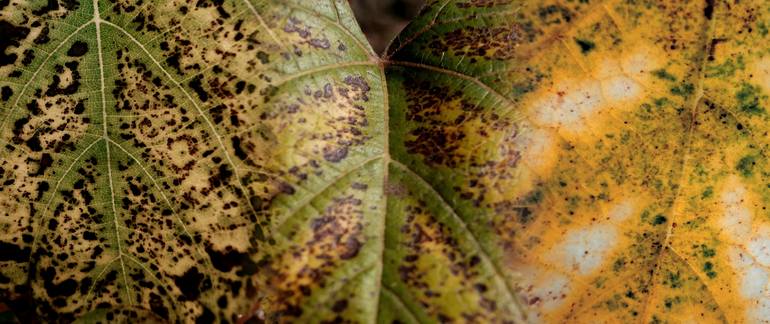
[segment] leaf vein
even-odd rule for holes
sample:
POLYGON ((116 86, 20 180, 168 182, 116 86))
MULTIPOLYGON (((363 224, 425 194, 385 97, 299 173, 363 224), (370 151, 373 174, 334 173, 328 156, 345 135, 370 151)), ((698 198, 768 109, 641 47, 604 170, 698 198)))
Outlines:
POLYGON ((458 215, 454 209, 444 198, 440 193, 421 176, 399 161, 395 160, 391 160, 392 164, 408 174, 428 190, 428 191, 460 226, 461 231, 467 233, 471 243, 478 252, 484 263, 491 267, 496 284, 503 287, 503 293, 510 299, 510 303, 506 303, 514 315, 519 318, 524 317, 520 310, 522 309, 516 296, 515 290, 503 274, 502 270, 496 262, 492 260, 490 254, 479 241, 475 234, 469 229, 465 221, 458 215))

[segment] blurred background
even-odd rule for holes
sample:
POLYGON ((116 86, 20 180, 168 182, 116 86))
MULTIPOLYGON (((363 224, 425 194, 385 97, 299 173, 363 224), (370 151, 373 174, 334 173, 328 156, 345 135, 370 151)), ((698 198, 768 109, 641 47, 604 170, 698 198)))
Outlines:
POLYGON ((425 0, 348 0, 364 33, 377 53, 382 53, 385 48, 393 37, 403 28, 407 25, 409 21, 417 15, 425 0))

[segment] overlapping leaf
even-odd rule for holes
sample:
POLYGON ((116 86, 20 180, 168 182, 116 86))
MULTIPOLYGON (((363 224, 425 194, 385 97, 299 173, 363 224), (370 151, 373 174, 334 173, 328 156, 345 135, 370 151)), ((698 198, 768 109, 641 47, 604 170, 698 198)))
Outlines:
MULTIPOLYGON (((383 152, 383 95, 381 75, 345 4, 337 0, 311 6, 305 2, 221 1, 173 2, 99 1, 19 1, 2 2, 2 139, 2 254, 0 279, 6 299, 20 316, 55 321, 141 317, 151 321, 236 321, 268 292, 256 279, 263 257, 271 254, 266 238, 270 227, 313 199, 312 194, 332 185, 350 168, 383 152)), ((339 204, 374 214, 380 198, 382 176, 368 175, 360 181, 364 185, 339 204), (349 203, 359 196, 366 205, 354 206, 349 203)), ((353 258, 358 247, 350 245, 347 254, 353 258)))
POLYGON ((374 56, 343 1, 206 1, 189 2, 30 1, 0 1, 0 89, 2 108, 0 279, 4 299, 22 319, 57 321, 106 319, 183 322, 238 321, 243 314, 270 322, 575 322, 755 321, 770 317, 766 286, 770 236, 764 216, 768 186, 765 153, 770 61, 764 48, 769 12, 764 2, 704 2, 443 0, 431 2, 380 59, 374 56))
MULTIPOLYGON (((518 285, 532 322, 758 322, 770 318, 767 284, 769 240, 766 215, 768 189, 766 160, 769 86, 767 40, 768 7, 766 2, 698 1, 694 2, 614 1, 435 1, 394 43, 387 54, 390 107, 390 154, 426 181, 478 238, 502 273, 520 272, 518 285)), ((407 304, 428 314, 432 300, 413 287, 404 292, 407 304)), ((442 213, 444 206, 427 209, 442 213)))

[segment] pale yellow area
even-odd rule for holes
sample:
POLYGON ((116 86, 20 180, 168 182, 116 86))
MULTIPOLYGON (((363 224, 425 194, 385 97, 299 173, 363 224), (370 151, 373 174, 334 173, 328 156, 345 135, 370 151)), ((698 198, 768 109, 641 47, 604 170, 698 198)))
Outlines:
POLYGON ((534 124, 552 130, 569 139, 574 139, 584 135, 585 130, 607 127, 612 118, 612 114, 634 108, 645 95, 645 89, 650 88, 651 78, 650 71, 654 70, 662 65, 661 56, 654 47, 638 47, 633 52, 618 57, 617 53, 607 53, 600 59, 594 59, 585 73, 587 77, 576 77, 571 69, 555 69, 552 85, 545 87, 535 94, 528 109, 534 124))
POLYGON ((750 71, 752 71, 752 75, 757 84, 762 87, 765 92, 770 92, 770 55, 756 61, 750 68, 750 71))
POLYGON ((530 307, 528 314, 528 318, 530 322, 535 323, 548 322, 548 313, 555 311, 561 308, 565 303, 567 296, 573 292, 573 280, 563 273, 555 271, 546 270, 542 267, 534 266, 523 266, 515 270, 522 275, 519 283, 520 291, 520 295, 523 299, 530 307))
MULTIPOLYGON (((724 249, 735 274, 735 282, 729 286, 735 287, 737 302, 744 305, 746 321, 754 323, 767 321, 770 317, 770 290, 768 286, 770 259, 770 225, 755 217, 754 207, 756 199, 737 176, 732 176, 726 181, 722 190, 720 203, 723 210, 723 216, 717 220, 716 228, 721 229, 720 236, 727 245, 724 249)), ((726 299, 733 296, 721 296, 726 299)))
POLYGON ((527 258, 526 262, 517 262, 524 265, 514 266, 517 272, 522 273, 522 296, 532 308, 531 312, 533 322, 549 322, 563 317, 570 311, 570 307, 579 300, 599 271, 610 266, 611 256, 629 245, 631 241, 624 233, 636 224, 634 216, 640 214, 640 207, 649 201, 641 196, 606 204, 599 212, 583 211, 575 216, 575 223, 557 229, 544 222, 533 226, 530 232, 542 232, 541 242, 527 258))
POLYGON ((508 170, 515 172, 515 176, 497 178, 488 186, 492 189, 487 194, 491 201, 504 200, 508 197, 520 197, 531 191, 538 180, 547 176, 554 168, 558 159, 558 152, 557 147, 559 140, 554 133, 548 130, 534 127, 523 121, 518 127, 500 141, 496 152, 498 163, 492 167, 498 172, 502 173, 508 170))
MULTIPOLYGON (((648 189, 625 184, 616 186, 608 180, 611 200, 587 206, 584 199, 577 207, 570 206, 566 197, 553 198, 553 193, 546 194, 538 213, 545 216, 526 226, 517 244, 527 251, 512 261, 511 267, 522 274, 521 294, 529 308, 532 322, 557 322, 566 320, 616 321, 620 312, 607 312, 604 302, 611 299, 615 289, 628 285, 638 264, 629 265, 618 272, 613 272, 613 263, 639 242, 640 228, 648 227, 663 239, 675 217, 668 213, 664 224, 651 225, 655 212, 643 222, 639 219, 642 212, 662 201, 650 195, 648 189)), ((503 189, 501 196, 520 196, 535 187, 539 179, 550 176, 557 166, 575 167, 568 161, 575 158, 600 170, 605 167, 597 158, 565 150, 591 148, 607 135, 627 131, 639 134, 627 121, 633 120, 632 114, 651 99, 670 95, 670 85, 653 75, 652 71, 666 68, 667 57, 660 47, 645 41, 628 40, 629 48, 608 50, 596 49, 589 55, 565 52, 575 64, 571 65, 552 64, 551 78, 524 101, 526 118, 521 124, 523 129, 516 144, 526 167, 517 174, 517 182, 503 189)), ((702 306, 692 307, 676 316, 683 322, 699 319, 702 306)), ((587 196, 584 191, 596 192, 594 188, 580 188, 580 184, 570 183, 577 195, 587 196)), ((645 295, 630 307, 643 312, 645 295)), ((669 72, 683 75, 673 67, 669 72)))
POLYGON ((732 176, 726 183, 721 195, 721 203, 723 210, 723 215, 718 221, 715 227, 721 229, 721 234, 727 242, 735 244, 742 244, 752 233, 752 222, 753 214, 751 208, 749 192, 737 176, 732 176))
POLYGON ((183 169, 187 165, 195 162, 195 155, 190 152, 191 149, 198 149, 196 144, 183 140, 177 140, 166 146, 168 154, 168 163, 173 164, 176 168, 183 169))
MULTIPOLYGON (((626 127, 617 114, 635 109, 653 87, 650 71, 662 66, 661 52, 653 47, 640 46, 622 56, 612 52, 606 52, 588 62, 590 67, 583 77, 575 76, 573 67, 555 67, 551 84, 532 94, 525 104, 528 118, 520 122, 514 135, 505 138, 500 147, 498 154, 504 158, 515 152, 521 156, 516 160, 526 167, 518 168, 516 176, 508 181, 500 181, 489 186, 497 190, 489 193, 493 200, 497 197, 519 197, 530 191, 538 180, 548 176, 552 172, 560 157, 564 142, 590 144, 597 140, 604 133, 626 127)), ((505 168, 510 166, 502 163, 500 168, 505 168)))

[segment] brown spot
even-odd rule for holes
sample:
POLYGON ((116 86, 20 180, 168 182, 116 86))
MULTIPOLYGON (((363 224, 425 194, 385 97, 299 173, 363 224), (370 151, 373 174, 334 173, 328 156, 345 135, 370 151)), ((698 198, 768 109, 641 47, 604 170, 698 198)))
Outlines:
POLYGON ((336 163, 347 157, 348 153, 348 148, 344 146, 334 148, 328 148, 328 147, 323 150, 323 155, 325 160, 336 163))
POLYGON ((82 41, 75 41, 71 46, 67 52, 67 55, 73 57, 80 57, 84 55, 88 52, 88 44, 82 41))
POLYGON ((29 28, 21 26, 16 26, 4 20, 0 20, 0 67, 14 63, 18 57, 16 53, 6 54, 6 50, 10 47, 17 47, 20 45, 19 41, 25 38, 29 33, 29 28))

